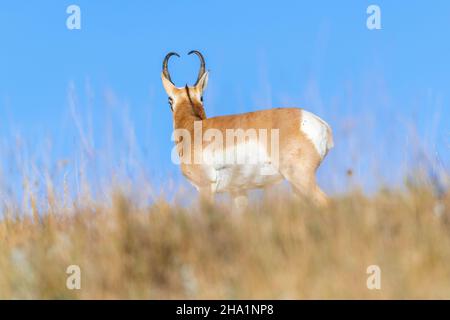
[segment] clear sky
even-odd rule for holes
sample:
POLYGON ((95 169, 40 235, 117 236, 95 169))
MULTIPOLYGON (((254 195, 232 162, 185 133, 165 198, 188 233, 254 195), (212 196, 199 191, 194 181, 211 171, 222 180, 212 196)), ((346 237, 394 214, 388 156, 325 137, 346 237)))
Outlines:
POLYGON ((330 123, 335 133, 336 146, 320 169, 320 179, 328 191, 342 187, 346 169, 352 169, 358 179, 371 186, 375 171, 383 181, 397 181, 417 159, 417 143, 423 144, 429 156, 443 166, 449 165, 450 135, 450 2, 445 0, 423 1, 366 1, 362 0, 322 1, 208 1, 204 0, 140 1, 85 0, 63 1, 3 1, 0 6, 0 124, 3 182, 18 179, 13 162, 36 162, 49 167, 56 176, 59 161, 67 160, 68 164, 60 173, 75 175, 79 152, 84 153, 93 174, 107 175, 115 169, 131 172, 136 158, 150 179, 162 184, 166 176, 179 178, 178 168, 170 162, 172 122, 171 114, 160 79, 162 59, 168 51, 178 51, 183 57, 171 62, 172 79, 179 85, 195 82, 199 60, 185 54, 192 49, 198 49, 204 54, 210 74, 205 100, 206 115, 214 116, 273 107, 296 106, 312 111, 330 123), (366 9, 371 3, 381 7, 381 30, 368 30, 366 9), (81 9, 81 30, 68 30, 66 7, 76 3, 81 9))

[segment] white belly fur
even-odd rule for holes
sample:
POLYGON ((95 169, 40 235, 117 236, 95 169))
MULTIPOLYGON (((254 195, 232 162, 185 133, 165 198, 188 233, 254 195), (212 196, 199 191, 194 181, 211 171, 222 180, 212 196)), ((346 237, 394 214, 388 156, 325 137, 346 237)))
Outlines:
POLYGON ((217 151, 213 154, 206 152, 204 154, 204 168, 213 182, 211 188, 213 192, 231 192, 241 190, 259 188, 282 181, 283 177, 272 163, 270 158, 264 148, 256 142, 248 142, 245 144, 239 144, 234 148, 225 149, 224 152, 217 151), (239 160, 235 155, 239 154, 239 160))

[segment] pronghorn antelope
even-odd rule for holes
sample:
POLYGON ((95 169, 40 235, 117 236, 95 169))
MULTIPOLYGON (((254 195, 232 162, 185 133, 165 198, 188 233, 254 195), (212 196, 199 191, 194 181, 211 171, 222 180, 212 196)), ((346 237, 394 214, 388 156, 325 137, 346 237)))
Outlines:
POLYGON ((168 69, 168 62, 171 56, 181 57, 175 52, 168 53, 163 61, 162 82, 168 97, 173 116, 174 131, 180 131, 188 134, 187 140, 185 135, 174 135, 175 149, 179 156, 189 160, 180 163, 182 173, 197 189, 202 196, 212 200, 214 193, 227 192, 232 195, 234 208, 240 210, 247 205, 247 190, 264 187, 285 180, 289 182, 296 193, 309 199, 318 205, 326 205, 328 200, 326 196, 316 183, 316 170, 333 145, 332 131, 328 124, 317 116, 305 110, 297 108, 279 108, 248 113, 207 118, 203 106, 203 93, 208 83, 208 73, 205 68, 205 61, 201 53, 195 50, 190 52, 196 54, 200 60, 200 68, 196 83, 192 86, 176 87, 172 81, 168 69), (233 143, 227 143, 225 147, 217 148, 211 151, 211 140, 195 137, 199 132, 213 131, 216 139, 230 136, 233 143), (248 132, 252 130, 258 134, 247 134, 236 143, 234 135, 228 135, 230 131, 248 132), (227 155, 241 152, 243 162, 229 161, 227 155), (276 131, 276 141, 267 146, 267 131, 271 132, 276 131), (192 145, 191 137, 200 143, 192 145), (193 160, 197 156, 197 161, 193 160))

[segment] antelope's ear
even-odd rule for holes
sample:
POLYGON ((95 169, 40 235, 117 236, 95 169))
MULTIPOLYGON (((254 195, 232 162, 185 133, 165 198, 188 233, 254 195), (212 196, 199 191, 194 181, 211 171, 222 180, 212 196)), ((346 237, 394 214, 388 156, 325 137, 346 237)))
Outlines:
POLYGON ((168 96, 171 97, 173 96, 176 88, 174 84, 164 76, 164 73, 161 73, 161 75, 163 86, 168 96))
POLYGON ((209 72, 207 71, 206 71, 199 80, 197 84, 196 85, 196 89, 200 91, 201 92, 203 92, 206 88, 208 81, 208 76, 209 72))

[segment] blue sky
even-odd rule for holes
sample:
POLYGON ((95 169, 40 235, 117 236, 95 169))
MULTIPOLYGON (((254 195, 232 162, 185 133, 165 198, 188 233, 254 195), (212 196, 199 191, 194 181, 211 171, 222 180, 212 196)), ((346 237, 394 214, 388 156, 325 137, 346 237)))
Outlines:
MULTIPOLYGON (((214 116, 273 107, 298 106, 316 113, 332 125, 335 133, 336 147, 324 163, 319 175, 327 190, 342 188, 346 169, 352 169, 365 184, 372 185, 374 171, 383 182, 400 180, 407 166, 414 165, 415 139, 419 139, 431 157, 444 165, 449 165, 450 135, 450 42, 447 37, 450 26, 450 2, 446 1, 220 1, 193 0, 189 1, 17 1, 0 4, 0 129, 3 158, 13 157, 17 134, 29 150, 27 156, 50 167, 64 158, 73 167, 80 151, 79 145, 83 134, 95 152, 86 158, 93 163, 90 172, 104 172, 120 167, 125 171, 132 170, 128 153, 132 152, 139 160, 149 178, 162 184, 166 176, 179 178, 178 168, 170 162, 172 121, 166 95, 160 82, 161 62, 167 52, 176 51, 183 55, 181 59, 173 59, 171 66, 172 79, 180 86, 195 81, 199 61, 185 53, 198 48, 205 56, 210 75, 205 101, 206 115, 214 116), (368 30, 366 9, 372 3, 381 7, 381 30, 368 30), (66 7, 76 3, 81 9, 81 30, 68 30, 66 7), (73 117, 71 106, 75 108, 81 131, 73 117), (135 135, 126 131, 132 125, 135 135), (331 183, 331 175, 337 178, 331 183)), ((16 179, 11 164, 4 164, 3 180, 16 179)))

